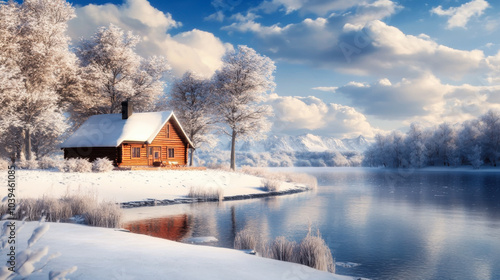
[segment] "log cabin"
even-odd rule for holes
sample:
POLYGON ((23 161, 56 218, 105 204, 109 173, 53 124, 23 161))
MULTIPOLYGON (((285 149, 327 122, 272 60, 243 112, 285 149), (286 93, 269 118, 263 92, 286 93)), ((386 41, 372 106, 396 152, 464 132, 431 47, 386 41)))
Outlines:
POLYGON ((86 121, 65 141, 61 145, 65 159, 74 158, 84 158, 90 161, 105 157, 113 161, 114 165, 119 167, 138 166, 164 166, 171 165, 178 166, 187 164, 189 148, 194 149, 192 142, 184 131, 175 115, 172 111, 133 113, 132 101, 123 101, 121 114, 105 114, 92 116, 86 121))

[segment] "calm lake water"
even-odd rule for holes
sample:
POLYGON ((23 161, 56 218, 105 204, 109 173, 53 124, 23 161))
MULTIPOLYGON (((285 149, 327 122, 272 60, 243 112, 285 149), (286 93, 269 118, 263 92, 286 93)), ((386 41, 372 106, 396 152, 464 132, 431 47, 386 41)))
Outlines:
POLYGON ((395 170, 356 168, 309 168, 301 170, 317 177, 319 184, 317 191, 278 197, 228 202, 127 209, 126 217, 157 217, 130 223, 126 226, 134 231, 179 241, 191 237, 214 236, 219 240, 209 245, 232 248, 235 233, 245 228, 260 234, 263 240, 271 240, 281 235, 298 242, 306 235, 309 224, 319 231, 331 249, 337 262, 351 262, 359 265, 352 267, 337 266, 337 274, 349 275, 374 279, 500 279, 500 172, 461 172, 454 170, 445 171, 395 170))

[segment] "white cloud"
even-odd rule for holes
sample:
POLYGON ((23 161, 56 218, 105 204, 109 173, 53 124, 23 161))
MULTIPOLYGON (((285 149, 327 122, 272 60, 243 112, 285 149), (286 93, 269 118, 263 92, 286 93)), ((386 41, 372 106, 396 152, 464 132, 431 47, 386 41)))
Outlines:
POLYGON ((208 21, 212 21, 223 22, 223 21, 225 18, 225 16, 223 12, 222 11, 218 11, 204 18, 204 20, 208 21))
POLYGON ((279 9, 283 9, 287 14, 297 11, 304 13, 313 13, 317 15, 326 15, 333 11, 339 11, 348 9, 367 2, 364 0, 331 0, 327 1, 323 0, 273 0, 271 1, 265 1, 259 5, 257 9, 269 13, 273 12, 279 9))
POLYGON ((451 7, 445 10, 441 6, 435 7, 430 12, 442 16, 448 16, 447 28, 450 29, 457 27, 465 28, 471 17, 475 16, 479 16, 483 14, 484 10, 489 7, 488 1, 482 0, 473 0, 473 1, 463 4, 459 7, 451 7))
POLYGON ((496 93, 500 90, 500 86, 475 86, 467 84, 457 85, 443 84, 440 80, 431 74, 425 74, 419 77, 408 79, 402 79, 398 82, 393 84, 387 79, 382 79, 372 84, 350 83, 338 88, 336 92, 350 99, 350 105, 358 109, 363 113, 384 120, 398 120, 408 124, 414 121, 425 122, 429 124, 438 123, 445 121, 454 122, 462 121, 480 116, 490 109, 500 108, 500 96, 496 93))
POLYGON ((280 96, 274 94, 269 97, 268 103, 272 105, 274 112, 274 120, 273 131, 280 133, 295 134, 295 135, 310 132, 318 135, 340 137, 353 137, 361 134, 367 137, 372 137, 379 131, 371 126, 365 116, 351 107, 333 103, 328 104, 316 97, 312 96, 304 97, 280 96))
MULTIPOLYGON (((257 21, 258 17, 254 15, 233 17, 237 21, 223 28, 231 31, 248 32, 255 34, 255 38, 262 51, 274 59, 297 63, 311 64, 316 67, 329 68, 356 75, 372 75, 379 78, 392 77, 416 77, 429 72, 439 76, 443 75, 456 80, 460 80, 466 75, 486 74, 488 70, 486 66, 484 53, 480 50, 460 50, 441 45, 424 33, 417 36, 405 34, 400 29, 373 18, 361 12, 357 14, 332 15, 326 18, 320 17, 313 19, 307 18, 297 23, 292 23, 282 27, 277 24, 270 26, 263 25, 257 21)), ((387 13, 372 13, 380 17, 386 16, 397 11, 391 1, 376 1, 378 8, 383 7, 387 13)), ((365 5, 367 11, 375 4, 365 5)))
POLYGON ((339 88, 337 87, 315 87, 311 89, 316 90, 328 92, 337 92, 335 91, 339 88))
POLYGON ((123 4, 119 5, 110 4, 96 5, 91 4, 76 8, 77 17, 69 22, 68 34, 74 41, 82 37, 89 37, 101 26, 107 26, 111 23, 123 29, 140 36, 142 40, 137 47, 137 52, 144 56, 157 55, 165 56, 172 67, 173 75, 179 76, 189 69, 203 76, 210 76, 222 64, 221 59, 227 49, 233 48, 230 44, 225 44, 211 33, 195 29, 172 36, 168 33, 171 29, 181 26, 180 22, 174 20, 170 13, 165 13, 155 8, 146 0, 126 0, 123 4))

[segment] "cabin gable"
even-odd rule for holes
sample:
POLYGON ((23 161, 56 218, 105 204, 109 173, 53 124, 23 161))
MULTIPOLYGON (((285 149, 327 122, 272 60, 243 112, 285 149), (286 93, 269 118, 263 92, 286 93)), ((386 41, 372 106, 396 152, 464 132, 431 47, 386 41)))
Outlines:
POLYGON ((168 164, 168 162, 175 162, 180 165, 184 165, 187 164, 187 152, 189 144, 183 139, 181 129, 175 121, 171 117, 159 131, 156 136, 150 144, 144 143, 125 142, 120 145, 123 151, 122 162, 118 165, 123 166, 132 166, 136 165, 140 166, 147 165, 152 165, 156 161, 164 162, 168 164))

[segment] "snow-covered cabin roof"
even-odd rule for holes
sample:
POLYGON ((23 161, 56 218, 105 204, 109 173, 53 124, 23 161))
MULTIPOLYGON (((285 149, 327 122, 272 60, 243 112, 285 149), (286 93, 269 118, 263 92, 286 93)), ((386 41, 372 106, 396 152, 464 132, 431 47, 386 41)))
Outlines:
POLYGON ((161 112, 134 113, 127 119, 122 119, 122 114, 105 114, 92 116, 86 121, 65 141, 61 144, 60 148, 93 147, 116 147, 125 141, 146 143, 150 145, 164 125, 172 118, 174 119, 181 131, 181 138, 183 138, 189 143, 190 147, 194 147, 192 143, 172 111, 163 111, 161 112))

